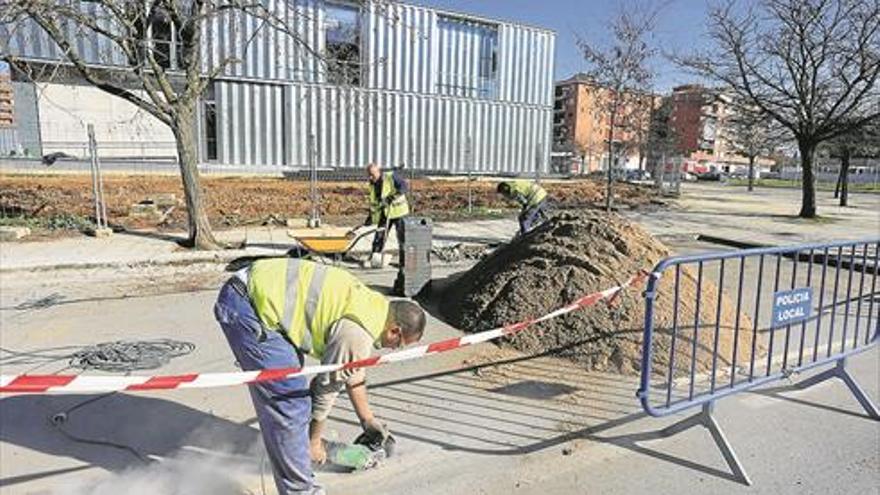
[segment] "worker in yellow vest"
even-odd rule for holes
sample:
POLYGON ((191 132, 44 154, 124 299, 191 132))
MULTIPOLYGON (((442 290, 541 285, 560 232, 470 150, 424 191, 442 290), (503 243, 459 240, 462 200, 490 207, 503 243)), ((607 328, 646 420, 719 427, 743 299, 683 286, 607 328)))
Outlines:
POLYGON ((395 172, 383 172, 380 166, 374 162, 367 166, 366 170, 369 182, 369 213, 364 225, 375 225, 379 227, 373 241, 370 260, 372 267, 377 268, 383 264, 381 254, 384 249, 389 229, 393 227, 396 232, 399 250, 399 259, 403 260, 403 254, 399 244, 402 237, 402 225, 401 220, 411 212, 406 196, 408 185, 404 179, 395 172))
POLYGON ((507 199, 517 202, 521 207, 521 211, 518 218, 520 229, 519 235, 523 235, 529 232, 539 224, 547 219, 547 192, 538 183, 524 180, 512 180, 499 183, 497 187, 497 192, 507 199))
MULTIPOLYGON (((241 368, 248 371, 275 368, 302 368, 307 353, 327 365, 349 363, 368 358, 374 349, 383 348, 395 349, 417 342, 423 334, 426 318, 424 311, 414 302, 401 300, 389 301, 385 296, 369 288, 344 269, 291 258, 260 259, 234 274, 221 290, 214 308, 215 315, 241 368)), ((309 386, 304 376, 248 385, 279 494, 318 494, 324 492, 314 481, 312 462, 323 463, 327 458, 321 438, 323 427, 338 394, 345 387, 365 434, 373 438, 387 439, 388 430, 374 415, 368 403, 364 368, 343 370, 317 375, 309 386)))

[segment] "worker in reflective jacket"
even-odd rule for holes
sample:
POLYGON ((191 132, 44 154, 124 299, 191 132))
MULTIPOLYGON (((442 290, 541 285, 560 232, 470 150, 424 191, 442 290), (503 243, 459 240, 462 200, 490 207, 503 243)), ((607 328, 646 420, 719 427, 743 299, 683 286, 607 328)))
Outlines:
POLYGON ((522 208, 518 219, 520 227, 520 235, 523 235, 530 231, 540 223, 547 219, 547 192, 538 184, 534 182, 522 180, 513 180, 499 183, 497 187, 497 192, 506 198, 517 202, 522 208))
POLYGON ((374 267, 381 264, 381 257, 377 258, 383 252, 388 232, 391 227, 395 228, 399 247, 400 260, 404 259, 399 244, 402 237, 402 228, 401 219, 409 214, 410 210, 406 195, 408 188, 406 181, 395 172, 383 172, 378 164, 373 163, 368 165, 366 169, 369 182, 369 214, 364 225, 376 225, 380 228, 376 233, 372 246, 371 260, 374 267))
MULTIPOLYGON (((221 290, 214 308, 215 315, 241 368, 247 371, 276 368, 302 368, 305 354, 318 358, 323 365, 345 364, 369 358, 372 350, 382 348, 395 349, 419 341, 424 330, 426 315, 416 303, 400 300, 390 301, 383 295, 369 288, 343 269, 292 258, 261 259, 234 274, 221 290)), ((364 431, 372 437, 387 438, 388 431, 372 412, 367 399, 364 368, 343 370, 317 375, 308 387, 305 377, 301 376, 248 385, 279 494, 308 493, 324 493, 314 481, 312 462, 323 463, 327 458, 321 438, 323 426, 339 392, 345 387, 364 431)))

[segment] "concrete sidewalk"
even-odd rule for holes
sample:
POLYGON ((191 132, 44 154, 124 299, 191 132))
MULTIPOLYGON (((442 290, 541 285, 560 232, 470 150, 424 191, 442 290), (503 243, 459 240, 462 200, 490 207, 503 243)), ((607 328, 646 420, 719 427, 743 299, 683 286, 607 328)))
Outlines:
MULTIPOLYGON (((875 493, 880 479, 879 423, 867 418, 845 386, 837 380, 801 391, 785 382, 725 399, 718 405, 717 418, 754 481, 750 488, 735 481, 706 430, 696 429, 660 440, 655 432, 682 417, 646 418, 636 398, 637 377, 589 372, 552 356, 526 356, 485 344, 370 370, 370 404, 398 438, 398 453, 380 469, 352 474, 320 471, 318 478, 331 493, 479 493, 493 495, 564 493, 738 494, 875 493)), ((249 249, 217 253, 191 253, 167 239, 118 234, 109 240, 82 238, 0 245, 0 326, 2 333, 0 368, 7 374, 68 372, 70 353, 94 343, 120 340, 170 338, 193 343, 194 351, 148 373, 233 372, 237 368, 212 313, 218 286, 229 276, 222 263, 193 260, 285 251, 292 241, 282 228, 224 232, 228 241, 248 240, 249 249), (62 262, 72 266, 84 263, 119 263, 105 268, 52 270, 62 262)), ((0 494, 207 493, 274 493, 253 410, 245 387, 96 395, 87 394, 0 397, 0 494), (193 480, 237 482, 244 490, 226 492, 193 485, 193 480), (57 413, 68 414, 65 424, 51 422, 57 413)), ((677 254, 729 248, 691 239, 701 233, 743 241, 781 244, 878 235, 880 196, 854 197, 855 208, 835 210, 824 204, 819 209, 829 220, 805 222, 786 216, 797 210, 796 196, 788 191, 760 191, 755 195, 717 185, 695 185, 668 210, 633 214, 677 254)), ((437 224, 436 243, 503 240, 517 228, 512 219, 437 224)), ((848 366, 868 395, 878 400, 880 347, 851 358, 848 366)), ((328 440, 349 440, 361 432, 354 411, 346 399, 340 399, 326 428, 328 440)), ((434 307, 424 339, 428 343, 462 334, 443 321, 434 307)), ((363 270, 356 275, 378 290, 389 291, 394 270, 363 270)), ((471 266, 466 263, 433 267, 438 283, 471 266)), ((425 306, 443 305, 442 294, 425 306)), ((626 295, 638 301, 638 291, 626 295)))
MULTIPOLYGON (((331 494, 417 493, 422 494, 477 493, 491 495, 567 493, 736 494, 875 493, 878 482, 878 423, 867 418, 842 382, 834 381, 804 390, 782 386, 736 395, 719 403, 718 419, 755 483, 749 488, 734 480, 707 431, 696 429, 662 440, 655 433, 681 417, 661 419, 645 417, 636 398, 637 377, 585 371, 562 359, 503 352, 487 344, 372 369, 369 373, 371 406, 398 438, 398 453, 380 469, 357 473, 319 472, 318 478, 331 494)), ((274 494, 246 387, 140 393, 15 396, 0 398, 0 494, 64 493, 89 494, 125 493, 274 494), (194 480, 237 482, 244 489, 223 491, 193 485, 194 480), (54 425, 50 419, 59 412, 69 415, 64 425, 54 425)), ((236 371, 235 363, 211 313, 218 283, 202 290, 180 292, 166 286, 163 293, 131 296, 117 284, 79 278, 86 270, 41 272, 30 286, 0 292, 0 325, 3 329, 3 373, 56 373, 69 368, 67 354, 86 345, 122 339, 171 338, 194 343, 195 351, 164 364, 158 374, 236 371), (64 303, 23 309, 14 306, 21 297, 39 297, 56 290, 64 303), (66 285, 44 277, 68 275, 66 285), (86 291, 87 297, 75 299, 75 291, 86 291)), ((350 402, 340 398, 325 431, 329 440, 350 440, 361 432, 350 402)), ((877 400, 879 351, 877 347, 850 360, 850 369, 867 393, 877 400)), ((425 334, 426 343, 462 334, 432 315, 425 334)), ((388 271, 359 271, 358 276, 371 286, 387 290, 394 276, 388 271)), ((675 253, 712 249, 703 243, 670 244, 675 253)), ((443 266, 434 270, 437 280, 452 275, 464 267, 443 266)))
MULTIPOLYGON (((216 232, 217 240, 234 245, 244 245, 244 248, 205 252, 195 251, 180 247, 179 241, 185 239, 185 233, 171 234, 143 231, 119 232, 108 238, 100 239, 82 236, 47 241, 0 243, 0 272, 77 268, 90 268, 150 264, 155 265, 166 265, 211 262, 227 262, 243 256, 268 255, 282 255, 298 244, 290 234, 296 232, 286 227, 272 226, 261 226, 216 232)), ((463 222, 439 222, 434 224, 434 243, 439 246, 461 243, 481 243, 502 242, 511 238, 517 230, 517 224, 512 218, 463 222)), ((352 253, 367 253, 370 249, 373 235, 369 235, 357 242, 352 253)), ((394 252, 398 243, 393 230, 386 244, 386 252, 394 252)))
MULTIPOLYGON (((826 191, 818 195, 819 219, 807 220, 796 217, 800 201, 799 191, 783 189, 760 189, 750 193, 743 187, 698 183, 685 185, 682 197, 671 201, 666 209, 622 212, 661 238, 706 235, 746 243, 776 245, 876 237, 880 231, 880 194, 850 194, 852 207, 840 208, 826 191)), ((42 242, 0 243, 0 272, 66 268, 106 267, 146 264, 150 265, 225 262, 244 256, 285 253, 296 244, 287 227, 258 226, 217 232, 218 239, 233 245, 245 244, 246 248, 209 252, 192 251, 180 247, 177 242, 185 237, 185 233, 173 234, 149 232, 118 233, 107 239, 98 239, 82 236, 42 242)), ((516 220, 512 218, 434 223, 434 245, 502 242, 511 238, 517 231, 516 220)), ((355 245, 354 252, 369 252, 372 237, 368 236, 355 245)), ((386 248, 390 252, 396 250, 397 243, 393 231, 386 248)))

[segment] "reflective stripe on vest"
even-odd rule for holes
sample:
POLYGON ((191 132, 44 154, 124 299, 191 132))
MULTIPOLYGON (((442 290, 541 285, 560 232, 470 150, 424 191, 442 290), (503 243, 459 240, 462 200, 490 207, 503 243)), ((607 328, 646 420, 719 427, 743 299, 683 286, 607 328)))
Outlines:
POLYGON ((304 260, 275 258, 256 261, 251 267, 248 279, 248 290, 251 302, 257 315, 267 328, 285 333, 290 341, 303 351, 319 358, 323 355, 327 333, 334 323, 343 317, 356 322, 368 332, 375 343, 380 337, 387 318, 389 306, 387 298, 367 287, 351 274, 341 269, 304 260))
POLYGON ((287 261, 286 278, 287 290, 283 315, 281 322, 284 331, 289 334, 299 333, 291 330, 305 327, 302 337, 302 341, 297 344, 302 352, 309 353, 313 350, 313 331, 312 324, 322 292, 328 269, 325 265, 312 264, 312 266, 304 265, 301 260, 292 259, 287 261), (312 271, 303 301, 302 296, 299 292, 300 284, 300 273, 312 271), (295 311, 297 307, 303 307, 304 311, 299 314, 295 311))
POLYGON ((523 180, 515 180, 508 183, 512 191, 522 196, 526 201, 526 207, 530 207, 535 206, 545 199, 547 194, 545 190, 541 186, 536 183, 523 180))

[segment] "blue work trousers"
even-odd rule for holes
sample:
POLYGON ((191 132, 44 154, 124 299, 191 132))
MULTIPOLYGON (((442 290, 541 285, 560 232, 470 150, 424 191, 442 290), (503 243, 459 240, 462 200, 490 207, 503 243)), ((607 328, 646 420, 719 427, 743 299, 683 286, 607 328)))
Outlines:
MULTIPOLYGON (((311 415, 311 401, 306 377, 299 377, 248 385, 265 446, 272 467, 277 490, 280 495, 299 494, 323 494, 323 490, 315 484, 311 463, 309 444, 309 426, 311 415)), ((242 369, 248 371, 268 368, 301 367, 302 362, 295 349, 278 331, 265 331, 244 291, 243 283, 235 284, 230 281, 225 284, 221 290, 214 308, 215 316, 221 327, 236 359, 242 369)))
POLYGON ((542 200, 536 205, 524 208, 519 216, 520 235, 524 235, 532 230, 548 218, 547 209, 548 209, 546 200, 542 200))

